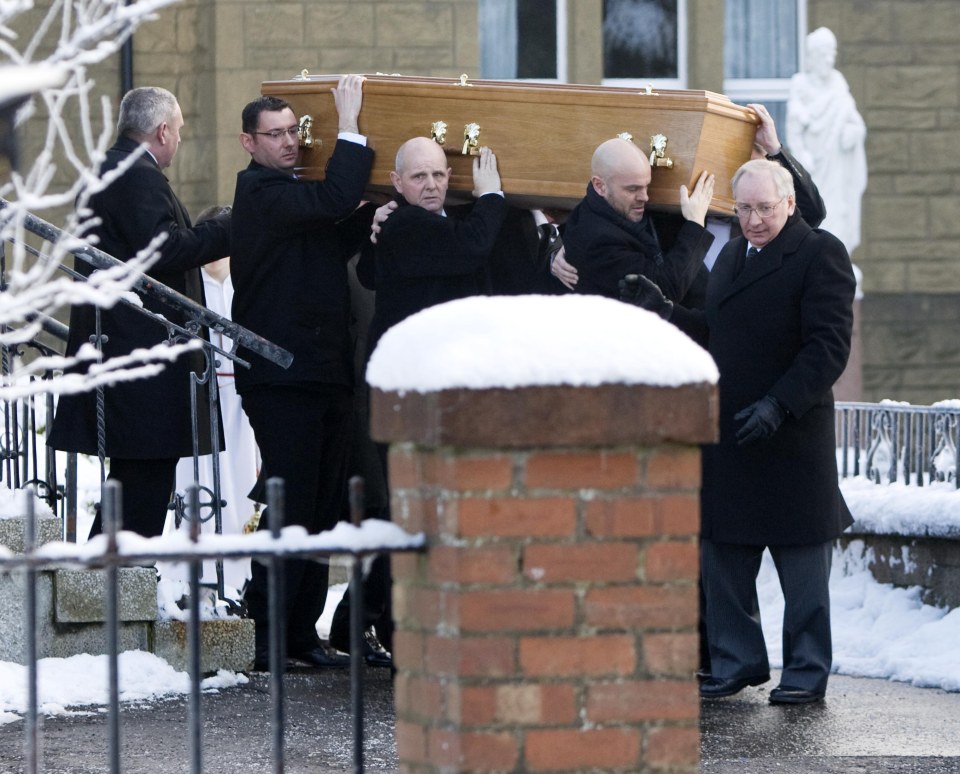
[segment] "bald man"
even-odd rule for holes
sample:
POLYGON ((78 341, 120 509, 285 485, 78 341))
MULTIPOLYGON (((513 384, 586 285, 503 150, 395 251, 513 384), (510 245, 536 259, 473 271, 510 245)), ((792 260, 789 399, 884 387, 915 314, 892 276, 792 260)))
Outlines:
MULTIPOLYGON (((367 359, 386 330, 413 314, 434 305, 486 292, 488 264, 509 209, 502 194, 495 154, 485 147, 473 161, 474 203, 469 211, 459 208, 448 213, 444 207, 451 173, 442 147, 427 137, 416 137, 404 143, 398 151, 391 179, 398 195, 380 210, 383 219, 375 226, 376 243, 364 251, 357 266, 357 278, 367 288, 375 291, 374 311, 367 335, 367 359)), ((377 557, 363 585, 365 630, 372 626, 383 648, 392 651, 392 617, 390 611, 390 576, 388 556, 377 557)), ((339 650, 349 651, 350 593, 344 595, 331 623, 330 643, 339 650)), ((363 652, 368 665, 390 666, 390 658, 381 653, 368 635, 363 652)), ((375 444, 384 482, 388 480, 386 444, 375 444)), ((358 443, 369 443, 369 439, 359 439, 358 443)))
POLYGON ((627 274, 644 275, 658 285, 668 299, 692 307, 702 306, 708 273, 702 261, 715 237, 705 228, 705 219, 714 188, 714 176, 704 171, 691 192, 681 185, 680 204, 683 222, 667 250, 662 245, 653 220, 646 209, 653 172, 646 157, 632 141, 616 138, 601 143, 592 157, 591 178, 585 197, 570 214, 563 234, 567 261, 575 267, 579 275, 575 292, 619 298, 619 281, 627 274))
POLYGON ((398 151, 391 179, 397 192, 397 209, 381 224, 375 251, 366 251, 358 266, 358 277, 365 286, 376 291, 376 305, 368 337, 368 354, 372 352, 383 332, 411 314, 439 303, 483 293, 486 266, 507 212, 495 156, 489 148, 483 148, 472 164, 475 202, 470 212, 460 217, 447 217, 444 207, 451 172, 443 149, 430 138, 418 137, 405 142, 398 151))

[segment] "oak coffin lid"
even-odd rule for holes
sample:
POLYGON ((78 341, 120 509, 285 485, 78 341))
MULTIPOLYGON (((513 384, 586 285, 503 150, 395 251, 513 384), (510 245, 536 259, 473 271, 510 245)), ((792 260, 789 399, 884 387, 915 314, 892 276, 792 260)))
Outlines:
MULTIPOLYGON (((366 76, 359 128, 376 154, 369 189, 392 193, 389 176, 399 144, 414 136, 434 136, 446 150, 453 172, 450 188, 451 196, 469 197, 472 186, 470 146, 488 145, 496 153, 504 192, 518 206, 571 208, 583 197, 590 174, 590 159, 597 145, 624 132, 654 161, 649 207, 668 211, 679 207, 679 188, 682 183, 692 188, 703 169, 717 176, 710 212, 715 215, 732 215, 733 201, 730 180, 736 168, 749 159, 758 120, 752 110, 733 103, 725 96, 706 91, 635 89, 583 85, 409 77, 379 74, 366 76), (652 145, 659 134, 662 156, 652 145)), ((260 92, 287 100, 303 123, 309 115, 309 137, 302 133, 301 175, 320 179, 336 141, 337 117, 331 90, 341 76, 301 74, 297 79, 263 82, 260 92)))

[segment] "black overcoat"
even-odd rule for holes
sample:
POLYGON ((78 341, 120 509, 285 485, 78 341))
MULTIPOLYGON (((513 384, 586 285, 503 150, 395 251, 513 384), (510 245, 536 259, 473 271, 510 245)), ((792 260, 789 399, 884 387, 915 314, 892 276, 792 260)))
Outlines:
POLYGON ((700 306, 687 298, 687 294, 698 281, 706 285, 707 273, 703 261, 715 236, 697 223, 685 220, 676 231, 672 243, 665 248, 658 237, 655 218, 648 212, 640 223, 632 223, 617 213, 589 184, 586 197, 571 211, 563 230, 563 239, 566 250, 566 260, 577 268, 579 278, 575 289, 577 293, 600 295, 619 300, 619 282, 626 274, 642 274, 657 284, 668 299, 690 306, 700 306))
POLYGON ((798 545, 822 543, 837 536, 853 522, 838 487, 832 387, 846 365, 851 340, 855 281, 849 257, 842 243, 830 233, 810 228, 795 212, 778 236, 738 274, 748 244, 742 236, 729 242, 720 253, 710 277, 705 314, 709 335, 709 350, 720 371, 720 443, 703 449, 702 536, 715 542, 755 545, 798 545), (770 439, 745 446, 737 446, 735 414, 769 393, 789 412, 781 427, 770 439))
POLYGON ((258 385, 302 385, 310 383, 349 386, 353 384, 352 350, 347 262, 359 244, 355 219, 372 163, 373 150, 357 143, 338 140, 322 181, 296 179, 290 174, 252 162, 238 174, 233 209, 231 273, 235 290, 232 306, 233 320, 293 353, 294 359, 288 370, 249 352, 252 368, 236 370, 237 391, 241 394, 258 385))
POLYGON ((375 309, 368 336, 368 354, 372 352, 384 332, 412 314, 440 303, 482 294, 486 289, 488 263, 508 210, 502 195, 490 194, 480 197, 469 211, 447 217, 401 201, 400 206, 384 223, 375 251, 365 251, 358 266, 358 276, 364 285, 376 291, 375 309))
MULTIPOLYGON (((189 215, 151 155, 143 152, 121 176, 91 198, 90 209, 101 222, 91 232, 98 248, 125 262, 161 234, 166 234, 159 258, 146 274, 202 305, 204 300, 199 266, 229 254, 229 217, 214 218, 191 228, 189 215)), ((133 459, 164 459, 189 456, 193 453, 190 401, 190 371, 203 371, 203 357, 196 351, 171 363, 157 376, 107 387, 104 391, 106 443, 106 456, 133 459)), ((61 396, 47 443, 54 448, 88 454, 97 454, 96 393, 61 396)), ((150 347, 167 339, 165 328, 121 304, 101 311, 102 331, 109 339, 103 346, 104 358, 128 354, 135 348, 150 347)), ((69 341, 65 352, 72 356, 95 332, 95 308, 89 305, 78 305, 71 308, 69 341)), ((136 141, 122 136, 108 152, 101 173, 114 169, 140 146, 136 141)), ((210 453, 206 388, 198 395, 200 453, 210 453)), ((185 316, 141 293, 143 306, 182 326, 185 316)), ((89 265, 77 259, 76 270, 87 277, 92 271, 89 265)))

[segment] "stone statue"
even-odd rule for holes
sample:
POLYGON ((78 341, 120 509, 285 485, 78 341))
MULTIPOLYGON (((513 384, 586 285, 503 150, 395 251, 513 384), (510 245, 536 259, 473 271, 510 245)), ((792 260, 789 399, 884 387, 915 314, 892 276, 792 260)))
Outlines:
POLYGON ((864 145, 866 127, 843 75, 834 68, 838 41, 829 29, 821 26, 806 37, 806 59, 804 71, 792 76, 787 106, 787 138, 789 147, 798 160, 810 173, 826 204, 827 215, 820 227, 838 236, 851 254, 860 242, 861 200, 866 187, 867 173, 864 145))

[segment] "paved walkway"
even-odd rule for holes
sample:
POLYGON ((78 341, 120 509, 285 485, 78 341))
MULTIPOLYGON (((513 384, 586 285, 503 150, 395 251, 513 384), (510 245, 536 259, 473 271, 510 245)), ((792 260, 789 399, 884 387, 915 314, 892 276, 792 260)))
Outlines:
MULTIPOLYGON (((711 774, 794 774, 805 771, 820 774, 960 774, 960 694, 920 689, 899 683, 834 676, 824 704, 789 707, 768 705, 767 693, 776 683, 777 675, 770 683, 726 699, 702 703, 702 771, 711 774)), ((352 739, 348 672, 294 672, 286 677, 286 773, 321 774, 352 771, 352 739)), ((203 769, 206 774, 257 774, 271 771, 269 686, 266 675, 254 674, 249 685, 203 696, 203 769)), ((189 772, 189 743, 186 735, 187 701, 178 699, 141 706, 125 706, 121 720, 123 774, 189 772)), ((71 717, 54 717, 43 721, 41 770, 45 774, 100 774, 107 770, 106 714, 93 712, 71 717)), ((374 774, 397 771, 393 733, 393 692, 388 670, 366 668, 365 673, 365 771, 374 774)), ((23 772, 22 722, 0 726, 0 774, 23 772)))
POLYGON ((774 674, 770 684, 748 689, 734 697, 701 703, 701 771, 711 774, 793 774, 805 771, 820 774, 891 774, 895 773, 952 774, 960 773, 960 694, 920 688, 890 681, 832 676, 824 703, 795 706, 770 705, 767 700, 769 690, 777 685, 779 674, 774 674))

